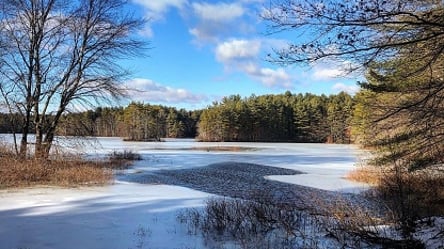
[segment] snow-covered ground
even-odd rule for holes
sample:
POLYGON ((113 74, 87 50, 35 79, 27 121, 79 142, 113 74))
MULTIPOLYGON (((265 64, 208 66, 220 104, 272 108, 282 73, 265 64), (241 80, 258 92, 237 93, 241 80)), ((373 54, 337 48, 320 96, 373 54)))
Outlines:
POLYGON ((187 234, 187 229, 177 222, 176 217, 178 213, 186 208, 202 206, 211 194, 179 186, 135 183, 128 180, 133 175, 172 169, 188 169, 223 162, 233 162, 252 163, 297 170, 308 174, 273 176, 267 176, 266 179, 299 184, 322 189, 349 192, 355 192, 367 187, 362 184, 353 183, 343 179, 344 175, 353 168, 362 152, 350 145, 304 144, 278 143, 197 143, 192 140, 168 140, 164 142, 124 142, 117 138, 100 138, 90 143, 83 143, 76 147, 75 141, 65 141, 64 145, 72 150, 81 151, 92 157, 102 156, 113 151, 121 151, 128 149, 142 154, 143 160, 137 161, 133 167, 117 177, 116 182, 111 186, 68 189, 50 187, 0 190, 0 248, 16 249, 23 248, 35 249, 52 248, 101 248, 105 249, 150 248, 208 248, 201 237, 187 234), (235 151, 218 151, 210 148, 231 147, 239 148, 235 151))
POLYGON ((158 185, 147 186, 136 184, 127 184, 123 182, 118 182, 112 186, 96 188, 63 189, 57 188, 36 188, 4 191, 0 191, 0 248, 18 249, 22 248, 37 249, 53 249, 57 248, 76 249, 81 248, 102 249, 153 248, 203 248, 200 238, 193 236, 187 236, 185 229, 175 221, 177 212, 183 208, 200 206, 209 194, 176 186, 158 185))

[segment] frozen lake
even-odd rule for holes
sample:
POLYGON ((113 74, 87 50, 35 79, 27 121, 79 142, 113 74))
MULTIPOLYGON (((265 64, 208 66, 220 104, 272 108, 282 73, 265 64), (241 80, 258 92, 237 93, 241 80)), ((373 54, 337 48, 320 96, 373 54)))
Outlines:
POLYGON ((92 156, 106 154, 115 151, 131 150, 142 155, 143 160, 136 162, 133 168, 133 172, 152 171, 166 169, 182 169, 206 166, 210 164, 222 162, 233 162, 252 163, 297 170, 307 174, 283 176, 269 176, 270 179, 324 189, 345 192, 354 192, 362 190, 363 185, 343 179, 343 177, 356 166, 363 152, 353 145, 321 144, 281 143, 253 143, 223 142, 219 143, 197 142, 192 139, 168 139, 164 142, 125 142, 118 138, 98 138, 96 142, 83 145, 82 150, 92 156))
POLYGON ((116 182, 110 186, 68 189, 48 187, 40 188, 0 190, 0 248, 27 248, 32 249, 55 248, 122 248, 209 248, 199 236, 190 236, 182 225, 178 224, 176 220, 177 213, 185 208, 202 206, 204 202, 211 194, 183 187, 168 185, 147 185, 126 181, 127 177, 133 174, 146 173, 169 169, 186 169, 206 166, 210 164, 222 162, 235 162, 252 163, 298 170, 306 174, 275 176, 266 176, 267 179, 303 185, 322 189, 346 192, 356 192, 366 186, 351 182, 343 178, 346 173, 354 168, 363 152, 351 145, 273 143, 202 143, 189 139, 174 139, 163 142, 125 142, 118 138, 99 138, 81 143, 72 139, 60 139, 62 146, 91 157, 103 156, 114 151, 132 150, 141 154, 144 159, 135 163, 133 167, 117 177, 116 182))
MULTIPOLYGON (((100 137, 80 140, 73 138, 58 138, 57 142, 60 147, 66 148, 72 152, 84 154, 90 157, 102 157, 114 151, 130 150, 142 155, 143 160, 135 163, 133 168, 127 171, 128 175, 135 172, 151 171, 167 169, 183 169, 206 166, 210 164, 224 162, 233 162, 252 163, 297 170, 306 173, 301 175, 279 176, 268 176, 269 179, 275 180, 328 190, 347 192, 354 192, 362 190, 365 185, 349 181, 343 178, 347 173, 354 168, 364 152, 353 145, 294 143, 282 143, 214 142, 197 142, 193 139, 165 139, 165 142, 128 142, 118 138, 100 137)), ((12 142, 11 134, 0 134, 0 141, 12 142)))

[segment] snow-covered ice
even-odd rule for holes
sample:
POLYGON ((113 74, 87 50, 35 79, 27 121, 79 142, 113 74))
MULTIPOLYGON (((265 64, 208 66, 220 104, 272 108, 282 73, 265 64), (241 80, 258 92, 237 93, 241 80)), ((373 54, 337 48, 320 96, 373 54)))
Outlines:
POLYGON ((271 143, 198 143, 191 140, 169 140, 165 142, 124 142, 118 138, 99 138, 100 147, 95 139, 91 139, 92 143, 84 143, 79 147, 75 147, 67 142, 63 145, 76 150, 81 149, 91 157, 103 156, 113 151, 129 149, 142 155, 144 160, 136 162, 133 168, 122 173, 113 185, 101 187, 77 188, 64 188, 46 187, 0 190, 0 248, 18 249, 23 248, 35 249, 54 248, 114 248, 118 249, 137 248, 206 248, 201 237, 188 235, 186 229, 176 221, 177 213, 185 208, 200 207, 211 194, 183 187, 167 185, 140 184, 127 181, 127 175, 170 169, 187 169, 222 162, 239 162, 266 165, 303 171, 308 174, 276 176, 267 176, 268 179, 304 185, 329 190, 354 192, 366 186, 350 182, 343 178, 346 173, 354 168, 361 151, 350 145, 271 143), (249 150, 229 151, 207 150, 207 147, 231 146, 253 148, 249 150))

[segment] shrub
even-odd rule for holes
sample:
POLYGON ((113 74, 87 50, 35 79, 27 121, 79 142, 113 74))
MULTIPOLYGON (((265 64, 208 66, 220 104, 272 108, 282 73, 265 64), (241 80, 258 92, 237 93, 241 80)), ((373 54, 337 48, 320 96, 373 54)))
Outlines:
POLYGON ((375 187, 367 193, 383 203, 391 212, 391 221, 398 226, 403 233, 404 238, 411 239, 413 233, 418 225, 418 220, 435 216, 444 216, 444 182, 443 165, 437 165, 424 169, 413 171, 409 171, 403 167, 402 162, 396 162, 391 166, 380 167, 370 166, 363 166, 349 173, 347 177, 349 179, 369 183, 375 187))
POLYGON ((227 241, 231 241, 241 248, 317 248, 320 241, 317 236, 322 233, 315 216, 312 216, 305 212, 294 209, 287 205, 275 205, 247 200, 227 198, 214 198, 207 201, 204 210, 199 210, 193 209, 179 215, 178 218, 180 222, 187 224, 190 234, 196 234, 200 231, 208 244, 222 243, 227 241))
POLYGON ((411 237, 407 238, 402 236, 393 218, 393 212, 390 210, 384 210, 378 211, 373 208, 362 206, 358 206, 352 203, 339 200, 335 203, 320 202, 321 210, 322 215, 318 216, 319 221, 329 237, 333 238, 344 248, 380 248, 403 249, 420 249, 424 248, 423 242, 415 238, 411 237))
POLYGON ((130 150, 125 150, 121 152, 117 151, 113 151, 110 155, 109 153, 109 159, 112 161, 133 161, 142 160, 142 156, 138 153, 134 152, 130 150))
POLYGON ((108 183, 113 180, 113 169, 120 169, 129 166, 132 161, 143 159, 140 154, 127 150, 120 152, 114 152, 108 156, 108 160, 87 160, 78 155, 58 150, 51 154, 49 159, 43 160, 19 157, 11 150, 10 146, 0 145, 0 188, 11 187, 17 187, 37 185, 52 185, 67 186, 90 185, 100 185, 108 183))
POLYGON ((431 169, 413 172, 402 171, 394 169, 393 171, 386 174, 382 177, 381 182, 376 188, 375 193, 377 197, 384 201, 389 208, 393 213, 393 217, 396 222, 404 232, 404 236, 409 237, 414 232, 417 225, 417 220, 433 216, 444 216, 444 175, 439 171, 431 169))
MULTIPOLYGON (((373 189, 367 193, 385 205, 391 214, 385 221, 395 227, 400 231, 400 235, 403 239, 396 241, 384 238, 384 243, 396 248, 423 248, 422 242, 415 239, 415 233, 418 227, 422 226, 424 221, 428 221, 433 217, 440 217, 444 216, 444 182, 443 165, 437 165, 424 169, 413 171, 409 171, 403 166, 403 162, 397 161, 390 167, 387 166, 378 170, 369 167, 365 167, 358 170, 349 175, 350 178, 362 180, 369 183, 369 179, 377 179, 377 183, 373 189)), ((383 240, 379 237, 376 237, 372 240, 383 240)), ((442 231, 440 237, 444 237, 442 231)))
POLYGON ((362 207, 347 201, 318 201, 316 215, 310 212, 298 210, 287 204, 271 204, 271 202, 261 202, 267 198, 259 197, 253 200, 248 200, 228 198, 213 198, 208 200, 202 210, 192 209, 178 215, 178 220, 187 225, 190 234, 202 234, 208 245, 223 244, 219 247, 224 248, 223 243, 235 243, 235 248, 308 248, 312 249, 319 248, 382 248, 417 249, 425 248, 423 242, 413 237, 402 237, 397 228, 393 213, 389 211, 381 213, 367 207, 362 207))

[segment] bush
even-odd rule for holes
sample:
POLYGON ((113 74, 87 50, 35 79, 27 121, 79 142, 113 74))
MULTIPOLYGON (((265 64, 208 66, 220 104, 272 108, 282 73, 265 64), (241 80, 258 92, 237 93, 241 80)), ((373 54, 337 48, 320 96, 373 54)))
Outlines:
POLYGON ((394 164, 396 165, 383 167, 367 166, 361 167, 349 173, 346 177, 349 179, 368 183, 373 185, 374 187, 368 194, 383 203, 391 213, 391 222, 397 225, 403 234, 404 238, 411 239, 418 225, 418 220, 435 216, 444 216, 444 181, 443 166, 437 165, 424 169, 413 171, 407 171, 400 161, 394 164))
POLYGON ((395 170, 384 175, 376 189, 375 193, 377 197, 384 201, 389 208, 393 213, 394 220, 400 227, 403 231, 405 237, 410 237, 417 225, 417 220, 434 216, 444 216, 444 175, 439 171, 431 169, 413 172, 395 170))
POLYGON ((319 236, 324 234, 318 222, 317 218, 306 212, 294 209, 287 205, 275 205, 247 200, 227 198, 214 198, 207 201, 204 210, 199 210, 193 209, 179 215, 178 218, 180 222, 187 224, 190 234, 195 234, 201 232, 207 243, 213 245, 218 243, 233 242, 240 248, 318 248, 320 241, 319 236))
POLYGON ((413 237, 402 237, 399 232, 392 216, 392 212, 380 213, 366 207, 361 207, 347 201, 319 201, 315 215, 307 210, 298 210, 287 204, 272 204, 264 198, 259 196, 252 200, 248 200, 228 198, 213 198, 208 200, 202 210, 192 209, 178 215, 178 220, 182 223, 187 225, 189 234, 202 234, 207 244, 212 245, 222 244, 219 248, 225 248, 224 244, 234 243, 236 248, 308 248, 312 249, 319 248, 382 248, 417 249, 425 248, 423 242, 413 237))
POLYGON ((142 160, 142 156, 138 153, 134 152, 130 150, 125 150, 121 152, 115 151, 113 151, 109 156, 109 157, 111 161, 133 161, 142 160))

